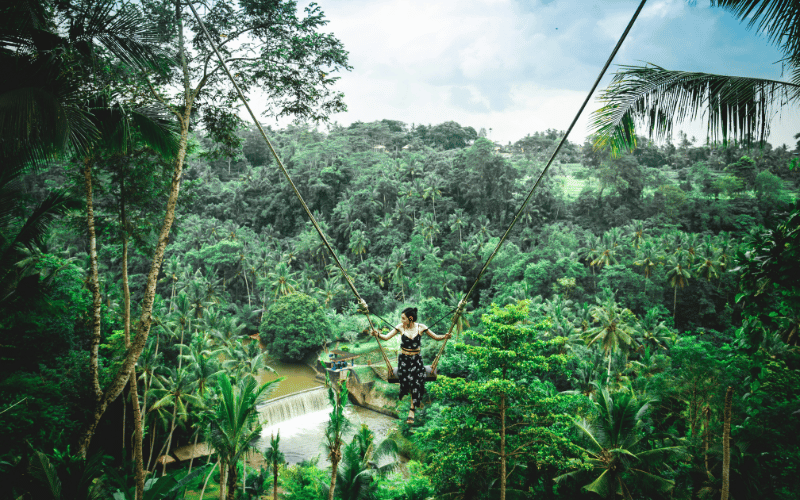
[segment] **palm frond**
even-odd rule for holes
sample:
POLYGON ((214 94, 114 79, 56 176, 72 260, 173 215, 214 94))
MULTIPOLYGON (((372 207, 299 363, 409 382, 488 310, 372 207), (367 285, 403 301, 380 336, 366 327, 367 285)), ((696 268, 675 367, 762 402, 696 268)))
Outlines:
POLYGON ((97 41, 116 57, 125 63, 146 70, 162 72, 167 58, 155 48, 160 36, 154 24, 145 19, 137 8, 119 8, 115 0, 100 0, 81 7, 73 23, 72 33, 73 42, 82 41, 97 41))
POLYGON ((708 139, 715 142, 720 136, 724 145, 731 141, 749 144, 755 139, 763 144, 769 132, 769 124, 781 106, 796 103, 800 98, 800 85, 772 80, 669 70, 649 64, 645 66, 622 66, 607 89, 602 92, 599 99, 604 105, 593 114, 591 129, 596 134, 595 147, 609 147, 615 155, 622 149, 633 149, 636 145, 636 124, 642 124, 652 139, 661 140, 670 138, 676 124, 701 118, 707 122, 708 139))
POLYGON ((27 219, 13 241, 11 247, 20 244, 27 246, 34 243, 40 243, 47 232, 49 224, 65 210, 73 199, 66 190, 60 190, 52 192, 38 205, 27 219))
POLYGON ((30 470, 31 476, 44 486, 45 486, 54 499, 60 498, 61 494, 61 483, 55 468, 45 454, 33 449, 30 461, 30 470))
POLYGON ((613 479, 610 470, 606 470, 591 483, 581 488, 584 490, 596 493, 602 497, 607 498, 612 487, 612 483, 613 479))

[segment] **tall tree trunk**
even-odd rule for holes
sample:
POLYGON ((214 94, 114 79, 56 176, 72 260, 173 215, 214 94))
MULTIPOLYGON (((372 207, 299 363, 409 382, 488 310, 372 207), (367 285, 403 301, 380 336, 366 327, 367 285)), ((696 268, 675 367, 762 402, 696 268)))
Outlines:
POLYGON ((143 500, 145 476, 143 465, 143 437, 142 414, 139 403, 138 396, 138 388, 136 371, 134 365, 129 382, 132 402, 134 425, 134 459, 136 487, 136 500, 143 500))
POLYGON ((707 477, 711 480, 711 475, 709 465, 709 452, 710 430, 710 407, 707 405, 703 410, 705 418, 705 431, 703 437, 704 456, 704 460, 707 477))
POLYGON ((226 464, 221 462, 220 468, 219 491, 219 500, 226 500, 226 494, 225 496, 226 488, 226 480, 228 468, 227 468, 226 464))
POLYGON ((171 440, 174 432, 177 413, 178 401, 176 396, 175 398, 172 417, 171 426, 166 445, 166 449, 163 456, 166 457, 163 463, 162 472, 162 476, 165 475, 167 461, 166 458, 169 455, 171 444, 171 440))
MULTIPOLYGON (((93 298, 92 311, 92 330, 90 348, 89 370, 91 383, 94 398, 95 412, 100 407, 103 393, 99 384, 98 361, 99 346, 101 338, 102 299, 99 288, 98 263, 96 247, 96 238, 94 212, 93 208, 92 159, 87 157, 84 162, 84 175, 86 194, 86 208, 90 264, 89 276, 87 278, 87 284, 93 298)), ((82 451, 84 455, 89 445, 88 441, 82 451)))
POLYGON ((676 312, 676 308, 677 290, 677 284, 674 288, 674 295, 673 314, 673 321, 675 318, 676 312))
POLYGON ((197 443, 199 436, 199 428, 195 433, 195 437, 193 446, 192 450, 192 454, 190 458, 190 462, 189 467, 187 474, 191 473, 193 462, 197 448, 197 443))
POLYGON ((278 476, 278 471, 279 465, 277 459, 273 462, 273 500, 277 500, 278 476))
POLYGON ((202 490, 201 491, 199 498, 199 500, 203 500, 204 496, 204 493, 207 486, 209 480, 213 474, 213 472, 219 464, 219 460, 212 468, 207 477, 205 478, 202 490))
POLYGON ((149 435, 150 446, 147 465, 146 467, 149 472, 150 466, 152 459, 154 447, 156 433, 157 427, 156 422, 154 422, 152 428, 152 432, 150 436, 149 435))
POLYGON ((505 420, 506 414, 506 397, 504 394, 501 398, 501 406, 500 410, 501 422, 500 458, 501 462, 500 493, 500 500, 505 500, 506 496, 506 491, 507 459, 505 450, 506 444, 506 424, 505 420))
POLYGON ((236 476, 237 473, 236 468, 236 462, 231 463, 233 464, 229 464, 228 471, 226 479, 227 487, 227 494, 226 496, 227 500, 235 500, 235 489, 237 477, 236 476))
POLYGON ((721 500, 728 500, 729 496, 730 480, 730 442, 732 402, 733 392, 733 388, 729 386, 726 393, 724 407, 723 447, 722 483, 721 500))
POLYGON ((328 496, 328 500, 334 500, 334 496, 337 477, 338 470, 338 466, 341 458, 341 452, 337 449, 335 453, 332 453, 331 457, 331 462, 332 470, 330 487, 328 496))

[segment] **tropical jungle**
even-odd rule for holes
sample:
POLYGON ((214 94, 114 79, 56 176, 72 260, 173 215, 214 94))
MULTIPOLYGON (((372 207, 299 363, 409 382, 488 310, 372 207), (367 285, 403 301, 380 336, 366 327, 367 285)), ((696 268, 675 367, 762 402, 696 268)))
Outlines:
POLYGON ((320 5, 299 10, 295 0, 184 1, 20 0, 0 6, 0 58, 9 75, 0 82, 0 494, 2 500, 317 499, 794 499, 800 489, 800 279, 799 132, 797 145, 769 144, 767 111, 799 105, 800 93, 800 7, 797 1, 714 1, 784 51, 787 83, 665 70, 652 65, 618 68, 585 144, 563 141, 565 130, 534 131, 506 145, 490 140, 485 129, 454 121, 422 125, 387 119, 341 126, 334 120, 346 101, 333 85, 349 65, 346 47, 329 32, 320 5), (325 392, 327 416, 315 455, 289 462, 280 435, 263 435, 262 410, 286 379, 278 366, 306 366, 325 392), (436 334, 453 334, 447 342, 422 341, 422 358, 437 369, 413 423, 404 420, 410 404, 388 380, 400 343, 377 343, 372 328, 389 333, 409 305, 436 334), (367 383, 376 408, 394 418, 386 436, 348 418, 358 388, 367 383), (291 117, 289 126, 263 127, 244 120, 238 91, 266 93, 270 115, 291 117), (681 131, 678 121, 705 113, 709 134, 699 140, 681 131), (353 357, 346 372, 324 364, 335 352, 353 357))

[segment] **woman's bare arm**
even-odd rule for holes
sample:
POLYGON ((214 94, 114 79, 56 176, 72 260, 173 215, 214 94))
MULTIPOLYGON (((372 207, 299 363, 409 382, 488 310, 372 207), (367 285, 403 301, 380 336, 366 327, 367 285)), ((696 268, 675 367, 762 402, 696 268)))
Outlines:
POLYGON ((377 330, 373 330, 373 335, 381 339, 382 340, 387 341, 397 334, 398 331, 397 328, 393 328, 386 336, 381 335, 377 330))
POLYGON ((451 338, 451 334, 439 335, 434 334, 429 328, 426 328, 423 333, 425 333, 431 338, 438 341, 441 341, 447 338, 451 338))

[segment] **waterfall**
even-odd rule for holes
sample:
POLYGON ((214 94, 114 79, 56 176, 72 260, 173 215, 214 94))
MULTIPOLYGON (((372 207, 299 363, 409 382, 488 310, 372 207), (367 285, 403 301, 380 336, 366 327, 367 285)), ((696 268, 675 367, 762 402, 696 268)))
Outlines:
POLYGON ((258 408, 259 420, 263 426, 271 426, 310 413, 315 412, 329 408, 329 403, 327 395, 327 390, 324 386, 310 389, 271 400, 262 405, 258 408))

